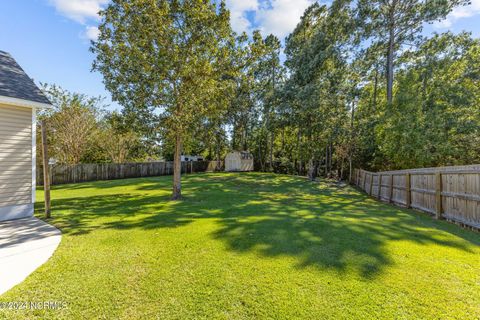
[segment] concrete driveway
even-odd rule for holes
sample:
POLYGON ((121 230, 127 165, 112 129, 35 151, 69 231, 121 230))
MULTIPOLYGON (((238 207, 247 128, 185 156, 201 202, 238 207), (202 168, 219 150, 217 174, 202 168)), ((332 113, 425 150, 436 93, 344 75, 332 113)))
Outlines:
POLYGON ((36 218, 35 217, 2 222, 0 224, 0 295, 20 283, 30 274, 47 261, 51 256, 58 246, 61 240, 61 232, 54 227, 36 218))

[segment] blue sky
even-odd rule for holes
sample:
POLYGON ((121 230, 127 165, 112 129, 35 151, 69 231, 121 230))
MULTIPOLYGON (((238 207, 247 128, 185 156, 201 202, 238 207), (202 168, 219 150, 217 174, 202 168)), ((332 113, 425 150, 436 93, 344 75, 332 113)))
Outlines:
MULTIPOLYGON (((69 90, 96 96, 100 95, 106 97, 112 108, 120 108, 117 104, 110 101, 108 92, 103 87, 101 74, 91 72, 93 56, 89 51, 89 39, 95 38, 98 19, 96 12, 107 4, 109 0, 1 0, 0 5, 0 50, 10 52, 32 78, 37 82, 55 83, 69 90)), ((295 26, 304 10, 313 0, 227 0, 227 4, 232 12, 232 26, 237 31, 250 31, 255 28, 261 29, 264 34, 272 33, 283 39, 295 26)), ((471 31, 475 37, 480 37, 480 0, 473 0, 471 6, 458 9, 449 16, 447 21, 426 27, 425 33, 450 31, 457 32, 464 30, 471 31)))

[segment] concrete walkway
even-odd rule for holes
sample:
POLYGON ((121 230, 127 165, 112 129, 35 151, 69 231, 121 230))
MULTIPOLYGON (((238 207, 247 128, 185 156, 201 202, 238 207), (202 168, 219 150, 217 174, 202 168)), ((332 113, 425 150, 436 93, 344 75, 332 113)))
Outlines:
POLYGON ((58 246, 61 240, 61 232, 54 227, 36 218, 28 218, 3 222, 0 223, 0 295, 20 283, 30 274, 47 261, 51 256, 58 246))

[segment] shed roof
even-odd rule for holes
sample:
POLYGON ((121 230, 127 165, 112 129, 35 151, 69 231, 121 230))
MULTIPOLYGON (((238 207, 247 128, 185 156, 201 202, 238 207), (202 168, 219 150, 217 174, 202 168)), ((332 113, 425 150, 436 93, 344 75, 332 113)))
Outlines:
POLYGON ((247 151, 237 151, 236 150, 229 152, 227 155, 227 157, 237 156, 238 157, 242 160, 253 160, 253 154, 247 151))
POLYGON ((2 96, 46 104, 50 105, 51 103, 28 75, 24 71, 10 54, 0 50, 0 96, 2 96))

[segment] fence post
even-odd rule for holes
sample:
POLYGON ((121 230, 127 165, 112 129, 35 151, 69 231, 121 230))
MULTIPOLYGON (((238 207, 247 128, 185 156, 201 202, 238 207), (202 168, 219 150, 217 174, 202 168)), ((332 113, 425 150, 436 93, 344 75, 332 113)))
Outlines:
POLYGON ((45 212, 45 218, 51 218, 51 208, 50 185, 49 162, 48 151, 47 140, 46 125, 46 121, 42 119, 41 124, 41 138, 42 144, 43 174, 44 190, 45 212))
POLYGON ((410 173, 406 173, 406 182, 405 186, 406 196, 406 206, 407 208, 411 208, 411 177, 410 173))
POLYGON ((442 217, 442 194, 441 196, 442 188, 442 174, 439 172, 437 172, 435 176, 436 176, 436 214, 435 218, 437 219, 441 219, 442 217))
POLYGON ((379 174, 378 181, 378 199, 381 200, 381 196, 382 180, 382 174, 379 174))
POLYGON ((366 183, 367 175, 366 171, 363 170, 364 174, 363 181, 363 186, 362 191, 363 189, 366 193, 366 183))
POLYGON ((394 183, 394 175, 392 174, 390 175, 391 179, 390 189, 389 198, 389 203, 392 203, 393 199, 393 195, 394 183))

